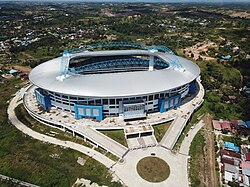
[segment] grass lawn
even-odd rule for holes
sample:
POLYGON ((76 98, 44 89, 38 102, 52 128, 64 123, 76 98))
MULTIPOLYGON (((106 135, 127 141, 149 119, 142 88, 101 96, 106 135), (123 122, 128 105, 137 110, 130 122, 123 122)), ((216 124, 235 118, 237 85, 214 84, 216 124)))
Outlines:
POLYGON ((201 181, 199 177, 200 161, 200 157, 203 153, 203 151, 205 144, 205 139, 200 130, 195 136, 191 144, 189 152, 190 158, 190 165, 189 176, 191 180, 191 186, 194 187, 202 185, 200 183, 200 181, 201 181))
POLYGON ((35 184, 42 186, 56 186, 65 187, 71 186, 75 182, 77 178, 85 178, 97 183, 100 185, 115 186, 122 186, 116 182, 111 182, 112 178, 108 170, 105 166, 84 154, 76 151, 45 143, 39 141, 31 138, 28 136, 23 134, 8 122, 7 115, 7 107, 8 105, 6 101, 10 99, 12 94, 16 92, 19 88, 16 88, 15 85, 19 85, 23 83, 19 80, 14 78, 5 84, 0 84, 0 137, 0 173, 14 178, 35 184), (77 160, 78 156, 83 158, 87 161, 84 166, 78 165, 77 160))
POLYGON ((230 136, 223 136, 222 134, 222 140, 225 142, 234 142, 234 137, 230 136))
POLYGON ((126 139, 125 138, 124 131, 122 130, 100 130, 102 131, 98 131, 100 132, 114 140, 123 145, 126 147, 128 146, 127 143, 126 139))
POLYGON ((169 177, 170 173, 170 169, 168 164, 163 160, 159 158, 155 157, 146 157, 142 159, 137 163, 137 171, 140 176, 147 181, 152 182, 160 182, 165 180, 169 177))
POLYGON ((154 131, 154 135, 155 135, 157 141, 160 142, 164 135, 166 133, 170 126, 172 122, 171 120, 170 122, 168 122, 156 125, 153 126, 154 131))
POLYGON ((0 179, 0 186, 3 187, 13 187, 18 186, 16 184, 6 180, 2 181, 0 179))

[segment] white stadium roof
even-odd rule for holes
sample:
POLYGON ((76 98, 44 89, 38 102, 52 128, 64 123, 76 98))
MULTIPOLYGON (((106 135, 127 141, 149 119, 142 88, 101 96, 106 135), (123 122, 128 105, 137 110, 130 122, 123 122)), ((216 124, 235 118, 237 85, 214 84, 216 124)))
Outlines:
POLYGON ((69 58, 73 58, 79 56, 104 56, 127 55, 142 55, 157 56, 162 59, 168 61, 173 58, 178 59, 179 62, 186 71, 180 71, 170 67, 162 70, 144 71, 125 72, 115 73, 93 74, 80 75, 78 74, 70 76, 62 81, 58 81, 56 78, 61 75, 61 57, 48 61, 35 67, 30 73, 29 78, 32 83, 39 87, 51 91, 71 95, 91 97, 98 97, 103 98, 131 96, 143 95, 165 91, 187 84, 196 79, 200 73, 199 67, 193 62, 181 57, 166 53, 158 52, 152 52, 145 50, 114 50, 108 51, 85 52, 74 54, 69 58))

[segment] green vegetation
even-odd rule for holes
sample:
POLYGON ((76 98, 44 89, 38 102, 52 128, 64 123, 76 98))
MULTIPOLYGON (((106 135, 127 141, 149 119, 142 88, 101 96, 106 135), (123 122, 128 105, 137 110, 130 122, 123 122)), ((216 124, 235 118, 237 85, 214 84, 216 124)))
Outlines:
POLYGON ((163 160, 157 157, 145 157, 138 162, 136 167, 137 169, 138 174, 144 179, 147 181, 152 182, 160 182, 165 180, 169 177, 170 173, 170 169, 168 164, 163 160))
POLYGON ((24 181, 43 186, 70 186, 75 182, 77 178, 85 178, 97 183, 100 185, 117 186, 121 186, 119 183, 111 182, 111 176, 107 168, 93 159, 79 152, 40 142, 29 137, 23 134, 7 122, 7 105, 6 101, 10 99, 12 94, 16 92, 18 88, 14 86, 23 84, 17 79, 12 79, 4 85, 0 83, 0 95, 1 93, 0 102, 0 114, 1 118, 0 125, 0 173, 24 181), (86 161, 85 166, 81 166, 76 162, 78 157, 83 157, 86 161))
POLYGON ((114 161, 119 161, 120 158, 109 152, 106 152, 105 156, 109 158, 114 161))
POLYGON ((16 185, 10 181, 5 180, 1 181, 0 179, 0 186, 3 187, 15 187, 18 185, 16 185))
POLYGON ((233 187, 240 187, 239 183, 232 181, 234 182, 229 181, 228 184, 228 186, 233 187))
POLYGON ((102 131, 98 131, 100 132, 114 140, 123 145, 126 147, 128 146, 127 143, 126 139, 125 138, 124 131, 122 130, 106 130, 108 131, 104 130, 100 130, 102 131))
POLYGON ((242 96, 239 92, 239 88, 241 88, 242 84, 241 76, 240 72, 236 69, 230 66, 226 66, 221 64, 216 63, 204 62, 199 63, 201 68, 202 74, 201 72, 203 82, 202 83, 206 90, 205 99, 205 103, 210 114, 213 114, 215 117, 215 119, 226 119, 230 120, 235 119, 247 119, 247 112, 246 107, 249 107, 244 104, 248 100, 242 96), (236 100, 230 101, 227 97, 230 95, 236 96, 236 100))
POLYGON ((219 34, 223 36, 236 43, 236 44, 241 46, 245 51, 249 53, 250 51, 249 43, 247 42, 250 40, 243 40, 239 41, 239 38, 250 38, 250 35, 247 29, 246 28, 247 24, 249 24, 249 20, 244 23, 243 19, 241 23, 241 28, 229 29, 218 30, 219 34))
POLYGON ((189 152, 190 158, 190 165, 189 176, 191 180, 191 185, 192 187, 196 187, 201 185, 200 182, 199 170, 201 166, 200 167, 200 162, 201 156, 203 153, 203 149, 206 143, 205 144, 205 139, 200 130, 195 136, 191 144, 189 152))
POLYGON ((222 140, 225 142, 235 142, 234 137, 230 136, 222 136, 222 140))
POLYGON ((240 136, 238 135, 233 135, 229 136, 223 135, 221 137, 224 142, 231 142, 238 146, 242 145, 243 144, 249 145, 250 143, 249 139, 245 140, 242 140, 240 136))
POLYGON ((86 156, 78 152, 68 149, 64 149, 57 146, 50 145, 39 142, 24 136, 20 136, 17 138, 15 133, 12 133, 12 140, 8 140, 8 142, 1 141, 1 145, 5 146, 1 150, 0 172, 6 175, 36 184, 43 186, 71 186, 75 182, 77 178, 85 178, 98 183, 99 184, 103 184, 113 186, 116 184, 111 182, 111 176, 110 176, 107 168, 93 159, 86 156), (87 160, 84 166, 81 166, 76 162, 78 157, 81 157, 87 160), (8 150, 8 155, 4 153, 3 149, 8 150), (20 149, 22 147, 22 151, 15 151, 20 149))
POLYGON ((170 126, 172 122, 171 120, 170 122, 162 123, 163 124, 158 124, 153 126, 154 131, 154 135, 155 135, 157 141, 160 142, 164 135, 166 133, 170 126))

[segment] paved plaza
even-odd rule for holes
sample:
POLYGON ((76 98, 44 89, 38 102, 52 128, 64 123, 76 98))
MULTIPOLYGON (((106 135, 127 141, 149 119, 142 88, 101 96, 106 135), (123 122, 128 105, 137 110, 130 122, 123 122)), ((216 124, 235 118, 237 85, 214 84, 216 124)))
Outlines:
POLYGON ((168 187, 187 187, 188 185, 187 166, 187 162, 188 156, 180 154, 173 154, 171 151, 159 146, 155 147, 152 147, 144 149, 140 149, 131 151, 124 157, 124 162, 116 164, 112 169, 122 180, 127 186, 132 187, 168 187), (136 165, 142 158, 146 157, 151 156, 152 152, 156 156, 162 159, 167 162, 170 168, 170 175, 165 181, 157 183, 152 183, 145 180, 140 177, 136 170, 136 165))

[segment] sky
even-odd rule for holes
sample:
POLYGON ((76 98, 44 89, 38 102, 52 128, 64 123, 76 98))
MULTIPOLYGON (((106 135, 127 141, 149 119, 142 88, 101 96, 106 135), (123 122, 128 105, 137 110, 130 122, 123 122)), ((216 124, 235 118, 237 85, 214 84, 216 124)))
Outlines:
POLYGON ((62 1, 67 2, 101 2, 135 2, 146 2, 150 3, 159 2, 165 3, 163 2, 172 2, 178 3, 178 2, 182 3, 187 2, 206 3, 218 3, 229 2, 233 3, 246 2, 250 3, 250 0, 0 0, 1 1, 6 1, 10 2, 17 1, 34 1, 47 2, 49 1, 54 2, 58 2, 62 1))

